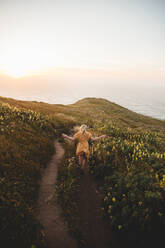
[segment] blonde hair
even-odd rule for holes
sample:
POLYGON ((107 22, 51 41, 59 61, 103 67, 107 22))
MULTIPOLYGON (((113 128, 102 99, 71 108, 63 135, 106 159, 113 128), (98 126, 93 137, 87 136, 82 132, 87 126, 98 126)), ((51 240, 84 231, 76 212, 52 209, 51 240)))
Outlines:
POLYGON ((85 133, 87 128, 87 125, 83 124, 80 126, 80 131, 83 133, 85 133))

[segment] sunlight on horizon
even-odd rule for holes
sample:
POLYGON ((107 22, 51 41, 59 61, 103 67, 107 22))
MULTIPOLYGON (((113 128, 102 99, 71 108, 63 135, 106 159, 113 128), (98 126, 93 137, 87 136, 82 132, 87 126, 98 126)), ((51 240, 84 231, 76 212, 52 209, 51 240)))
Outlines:
POLYGON ((133 5, 129 3, 133 1, 123 1, 119 0, 105 1, 80 0, 62 1, 54 1, 50 0, 44 1, 5 0, 0 3, 0 27, 1 31, 0 52, 0 70, 12 77, 17 78, 31 75, 37 73, 42 74, 46 68, 54 67, 69 68, 95 68, 109 70, 128 70, 128 78, 132 77, 131 72, 135 67, 138 75, 139 68, 144 65, 144 70, 156 71, 160 70, 164 70, 165 65, 164 54, 164 43, 165 39, 164 32, 164 4, 156 1, 151 4, 140 0, 135 0, 133 5))
POLYGON ((35 74, 36 70, 40 74, 43 69, 44 67, 45 69, 48 65, 52 65, 55 66, 55 64, 54 57, 52 60, 51 57, 45 56, 41 53, 42 49, 42 45, 41 47, 39 44, 37 48, 34 43, 29 44, 26 40, 22 39, 20 42, 19 38, 16 43, 17 44, 12 44, 9 42, 8 46, 8 50, 3 53, 2 52, 1 61, 2 59, 3 63, 1 66, 1 74, 5 74, 14 78, 18 78, 20 77, 27 76, 35 74))
POLYGON ((16 66, 8 67, 7 68, 3 73, 5 75, 9 76, 13 78, 20 78, 28 75, 28 71, 27 73, 25 69, 20 67, 19 65, 18 68, 16 64, 16 66))

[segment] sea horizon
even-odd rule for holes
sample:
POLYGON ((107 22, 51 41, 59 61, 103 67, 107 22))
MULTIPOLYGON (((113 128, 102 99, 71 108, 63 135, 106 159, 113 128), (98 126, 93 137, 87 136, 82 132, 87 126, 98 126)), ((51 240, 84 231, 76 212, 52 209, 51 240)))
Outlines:
POLYGON ((165 106, 165 102, 161 103, 161 99, 158 100, 160 101, 154 101, 148 100, 147 101, 145 97, 141 98, 140 99, 137 95, 137 98, 129 96, 122 97, 122 98, 117 95, 113 96, 103 95, 104 96, 98 95, 79 95, 75 96, 65 95, 58 96, 50 95, 45 95, 40 96, 31 94, 32 95, 15 95, 1 94, 2 97, 12 98, 18 100, 29 101, 33 101, 42 102, 50 104, 61 104, 66 105, 73 104, 76 102, 85 98, 102 98, 126 108, 139 114, 154 118, 161 120, 165 120, 165 110, 164 112, 165 106))

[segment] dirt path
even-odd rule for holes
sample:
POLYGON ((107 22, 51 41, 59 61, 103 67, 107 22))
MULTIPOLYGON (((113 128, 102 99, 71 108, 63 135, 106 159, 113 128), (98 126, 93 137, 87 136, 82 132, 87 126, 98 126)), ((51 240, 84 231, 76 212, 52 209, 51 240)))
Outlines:
POLYGON ((62 212, 59 206, 53 196, 58 170, 58 166, 64 154, 64 150, 60 144, 56 140, 54 144, 56 151, 55 155, 53 155, 52 159, 45 170, 41 183, 38 204, 39 211, 38 218, 42 226, 43 224, 46 243, 48 248, 77 248, 77 244, 76 241, 71 238, 68 233, 68 229, 66 224, 62 216, 62 212))
POLYGON ((81 180, 80 185, 80 196, 79 203, 80 221, 80 225, 79 225, 84 237, 84 245, 81 247, 88 248, 119 248, 119 246, 110 228, 104 221, 102 217, 101 202, 101 196, 99 192, 95 182, 91 175, 88 172, 86 168, 84 175, 81 180))
MULTIPOLYGON (((55 141, 54 145, 56 150, 55 154, 52 158, 44 172, 41 183, 39 196, 38 203, 38 218, 42 226, 43 224, 46 243, 46 248, 78 248, 79 246, 77 242, 69 235, 67 226, 62 215, 62 211, 53 196, 54 196, 55 185, 58 171, 58 166, 64 154, 64 150, 59 142, 55 141)), ((101 210, 101 196, 98 191, 96 184, 86 168, 85 173, 82 177, 80 183, 80 190, 78 207, 79 211, 79 225, 80 229, 83 234, 84 238, 84 243, 82 247, 87 248, 119 248, 114 238, 113 234, 109 230, 109 228, 103 220, 101 210)))

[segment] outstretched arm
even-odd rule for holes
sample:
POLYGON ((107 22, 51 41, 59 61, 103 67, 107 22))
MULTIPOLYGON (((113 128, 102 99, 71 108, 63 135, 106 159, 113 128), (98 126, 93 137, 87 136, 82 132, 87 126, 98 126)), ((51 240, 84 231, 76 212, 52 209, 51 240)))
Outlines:
POLYGON ((100 135, 102 136, 95 137, 91 137, 91 139, 92 141, 99 140, 99 139, 107 137, 107 135, 100 135))
POLYGON ((62 137, 69 139, 69 140, 74 141, 74 138, 63 133, 62 132, 62 137))

